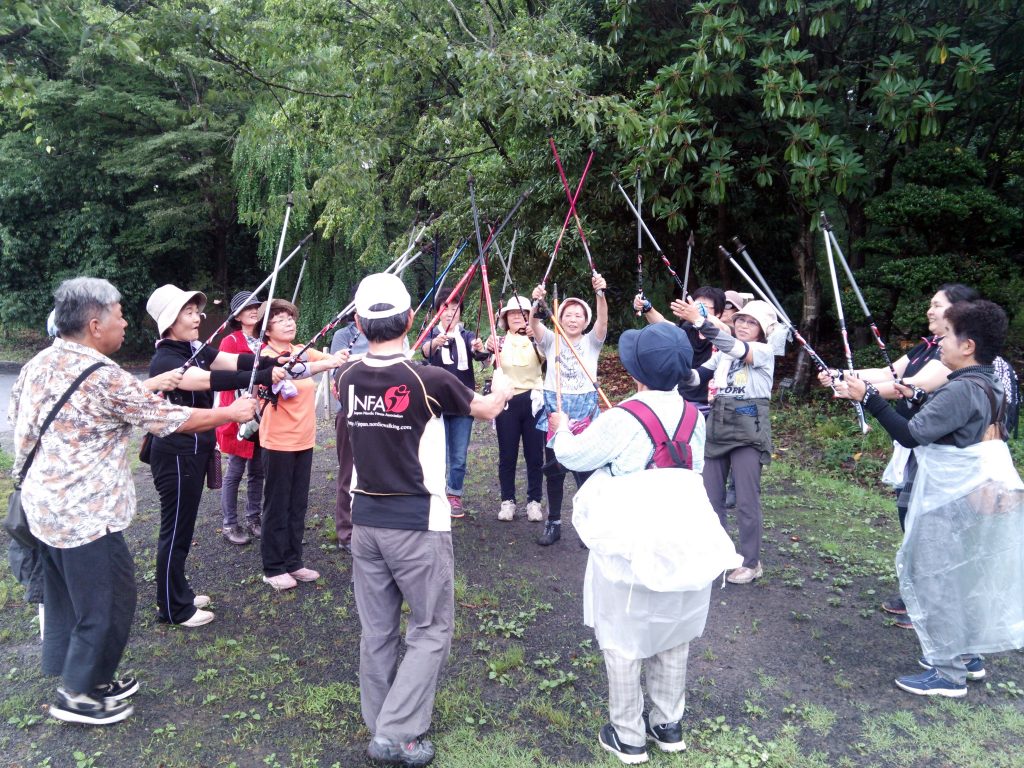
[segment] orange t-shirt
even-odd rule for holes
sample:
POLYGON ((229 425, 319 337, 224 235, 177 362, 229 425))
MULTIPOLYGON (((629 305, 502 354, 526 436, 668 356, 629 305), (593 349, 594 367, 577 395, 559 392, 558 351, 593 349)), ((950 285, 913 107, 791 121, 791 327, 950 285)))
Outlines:
MULTIPOLYGON (((270 403, 263 412, 260 427, 260 445, 265 448, 278 451, 299 451, 314 448, 316 436, 315 397, 316 385, 312 377, 292 381, 298 392, 297 396, 287 399, 279 396, 276 407, 270 403)), ((305 354, 309 361, 319 361, 329 356, 311 348, 305 354)), ((277 356, 282 353, 265 346, 262 354, 266 356, 277 356)), ((293 353, 302 348, 292 345, 289 351, 293 353)))

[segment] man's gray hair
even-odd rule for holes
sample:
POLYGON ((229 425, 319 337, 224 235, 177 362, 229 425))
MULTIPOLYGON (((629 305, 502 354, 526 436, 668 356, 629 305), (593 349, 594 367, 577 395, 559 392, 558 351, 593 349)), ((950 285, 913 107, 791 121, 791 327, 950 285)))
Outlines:
POLYGON ((66 337, 78 337, 85 331, 90 320, 94 318, 103 318, 113 307, 121 301, 121 294, 111 283, 104 279, 88 277, 79 277, 63 281, 54 293, 55 307, 55 323, 61 336, 66 337))

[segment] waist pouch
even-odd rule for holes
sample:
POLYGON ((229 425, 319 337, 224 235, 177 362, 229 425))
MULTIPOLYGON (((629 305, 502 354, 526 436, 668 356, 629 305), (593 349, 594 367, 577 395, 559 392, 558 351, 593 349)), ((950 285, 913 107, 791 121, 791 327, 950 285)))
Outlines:
POLYGON ((765 465, 769 464, 772 450, 769 402, 768 398, 761 398, 741 400, 728 397, 717 397, 713 402, 707 422, 707 435, 705 449, 705 458, 721 458, 738 447, 751 446, 757 448, 761 453, 761 463, 765 465))

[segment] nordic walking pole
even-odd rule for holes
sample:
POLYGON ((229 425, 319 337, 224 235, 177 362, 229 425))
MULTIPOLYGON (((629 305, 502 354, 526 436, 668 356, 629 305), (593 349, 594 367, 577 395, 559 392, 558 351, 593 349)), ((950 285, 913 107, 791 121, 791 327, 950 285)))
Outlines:
POLYGON ((304 256, 293 294, 292 304, 296 304, 307 264, 308 252, 304 256))
MULTIPOLYGON (((306 351, 311 347, 323 336, 338 325, 342 319, 354 311, 354 302, 351 302, 319 331, 297 352, 291 355, 286 367, 290 370, 306 351)), ((385 272, 400 275, 411 264, 419 258, 420 252, 412 254, 415 247, 426 228, 425 224, 416 236, 405 252, 401 255, 385 269, 385 272)))
POLYGON ((757 267, 749 253, 745 244, 741 242, 738 236, 732 238, 732 242, 736 249, 736 253, 741 254, 749 266, 751 270, 760 282, 766 294, 771 297, 770 303, 776 307, 781 312, 780 317, 784 316, 789 326, 793 327, 792 323, 772 291, 767 282, 757 267))
POLYGON ((769 296, 758 283, 753 280, 734 257, 723 246, 719 245, 719 250, 759 296, 767 303, 774 308, 779 318, 792 333, 797 342, 801 345, 819 370, 828 372, 833 381, 833 392, 835 389, 834 384, 835 378, 831 376, 831 370, 824 361, 804 338, 777 304, 769 296))
MULTIPOLYGON (((643 289, 642 248, 643 234, 638 218, 637 227, 637 292, 642 301, 645 299, 643 289)), ((640 210, 642 203, 642 197, 640 173, 639 168, 636 173, 635 185, 636 209, 640 210)), ((642 315, 642 310, 637 309, 637 316, 642 315)))
POLYGON ((835 253, 839 258, 850 283, 852 289, 860 305, 865 318, 869 325, 875 340, 889 369, 894 381, 899 381, 899 377, 895 370, 883 339, 848 263, 836 238, 829 220, 824 211, 820 215, 821 225, 827 236, 831 240, 835 253))
POLYGON ((688 290, 687 291, 690 269, 692 252, 695 241, 694 233, 692 229, 687 241, 687 255, 684 273, 683 288, 683 294, 687 296, 688 290))
MULTIPOLYGON (((183 365, 180 370, 184 372, 187 368, 193 364, 196 358, 204 347, 209 346, 218 335, 223 332, 231 320, 237 317, 244 309, 244 306, 238 310, 229 314, 222 324, 199 346, 188 360, 183 365)), ((305 245, 309 240, 313 237, 314 233, 310 233, 301 241, 286 258, 282 260, 278 271, 284 268, 288 263, 305 245)), ((259 292, 271 282, 271 277, 277 273, 272 272, 261 284, 251 292, 251 296, 257 296, 259 292)))
POLYGON ((561 243, 575 207, 575 204, 578 198, 591 165, 594 156, 594 152, 591 152, 576 190, 570 202, 571 204, 570 209, 567 213, 543 277, 541 281, 541 285, 546 285, 561 243))
MULTIPOLYGON (((593 276, 598 274, 594 263, 584 231, 576 209, 576 204, 573 195, 569 186, 566 174, 560 160, 553 138, 549 137, 549 142, 551 147, 562 184, 566 195, 570 203, 570 211, 575 221, 587 261, 593 276)), ((604 288, 596 292, 599 296, 604 296, 604 288)))
MULTIPOLYGON (((482 290, 485 296, 491 336, 496 336, 496 327, 492 302, 489 285, 486 253, 480 231, 479 214, 476 203, 474 179, 472 173, 468 173, 468 184, 476 238, 478 246, 481 269, 482 290)), ((495 357, 495 369, 501 368, 500 353, 496 344, 494 353, 495 357)), ((494 242, 495 238, 493 234, 489 238, 489 242, 494 242)))
POLYGON ((467 237, 456 250, 448 263, 439 275, 435 278, 433 286, 426 294, 414 311, 414 315, 418 313, 443 283, 449 272, 462 252, 469 244, 469 240, 467 237))
MULTIPOLYGON (((555 362, 556 406, 556 411, 561 411, 562 402, 561 401, 561 374, 560 351, 560 342, 561 336, 556 331, 554 340, 555 362)), ((558 308, 558 289, 556 284, 552 287, 554 288, 553 303, 553 317, 557 316, 558 308)))
MULTIPOLYGON (((845 318, 831 244, 828 233, 823 230, 828 266, 837 309, 837 314, 846 362, 849 370, 855 370, 852 352, 849 342, 845 318)), ((862 434, 866 434, 869 429, 865 419, 862 402, 853 402, 862 434)))
POLYGON ((613 180, 626 201, 628 206, 636 218, 639 225, 648 238, 661 260, 668 270, 673 279, 682 292, 683 298, 691 298, 685 289, 684 285, 668 259, 645 223, 639 210, 635 207, 619 181, 618 177, 613 174, 613 180))
MULTIPOLYGON (((262 340, 265 336, 271 312, 271 305, 274 295, 277 277, 280 270, 282 255, 291 211, 294 205, 292 193, 288 193, 286 206, 286 210, 275 261, 274 270, 272 274, 268 291, 268 296, 265 303, 266 310, 263 314, 260 333, 257 338, 262 340)), ((258 351, 257 359, 254 363, 247 391, 251 397, 255 386, 255 378, 258 367, 258 351)))

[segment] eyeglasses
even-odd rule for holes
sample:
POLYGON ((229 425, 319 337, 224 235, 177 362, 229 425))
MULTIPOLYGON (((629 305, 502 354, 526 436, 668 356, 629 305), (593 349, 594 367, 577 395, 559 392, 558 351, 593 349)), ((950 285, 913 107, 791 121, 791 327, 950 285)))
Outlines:
POLYGON ((739 315, 734 320, 734 325, 743 325, 756 327, 760 327, 760 324, 754 319, 744 315, 739 315))

